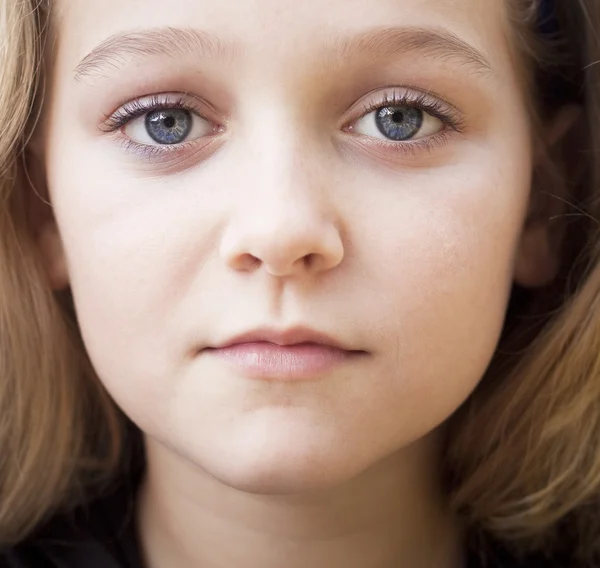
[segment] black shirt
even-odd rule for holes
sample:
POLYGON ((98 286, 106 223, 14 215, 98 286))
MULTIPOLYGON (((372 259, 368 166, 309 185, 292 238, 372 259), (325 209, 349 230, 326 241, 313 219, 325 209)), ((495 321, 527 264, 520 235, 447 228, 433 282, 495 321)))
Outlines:
MULTIPOLYGON (((116 490, 94 503, 71 514, 57 517, 25 542, 8 549, 0 550, 0 568, 145 568, 137 541, 134 518, 134 492, 131 487, 116 490)), ((501 547, 488 544, 485 548, 485 552, 481 552, 481 539, 478 539, 478 552, 470 552, 467 568, 569 568, 570 563, 563 560, 550 561, 539 558, 532 558, 519 562, 501 547)))

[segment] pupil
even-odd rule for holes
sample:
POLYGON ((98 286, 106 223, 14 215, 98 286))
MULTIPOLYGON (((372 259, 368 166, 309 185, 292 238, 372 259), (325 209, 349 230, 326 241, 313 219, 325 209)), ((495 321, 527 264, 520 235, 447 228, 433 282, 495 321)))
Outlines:
POLYGON ((147 132, 154 142, 165 145, 180 144, 187 138, 191 131, 193 126, 193 119, 191 113, 184 109, 161 109, 150 112, 146 115, 145 123, 147 132))
POLYGON ((382 134, 387 138, 391 140, 400 141, 408 140, 414 137, 420 130, 423 125, 424 118, 424 114, 422 110, 418 108, 406 105, 382 107, 375 117, 377 127, 382 134))
POLYGON ((170 129, 174 127, 176 123, 175 119, 171 116, 164 118, 163 123, 165 127, 170 129))

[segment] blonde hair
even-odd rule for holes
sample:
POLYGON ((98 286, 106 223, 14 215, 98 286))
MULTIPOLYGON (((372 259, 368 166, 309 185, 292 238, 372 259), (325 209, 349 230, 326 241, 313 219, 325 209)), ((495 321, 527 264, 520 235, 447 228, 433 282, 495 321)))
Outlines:
MULTIPOLYGON (((98 381, 83 347, 70 298, 52 295, 35 251, 34 238, 27 222, 26 201, 30 192, 22 161, 36 107, 46 15, 45 5, 35 0, 0 0, 0 137, 0 395, 0 542, 10 543, 23 539, 44 519, 58 510, 81 502, 115 472, 123 461, 123 418, 98 381)), ((501 343, 498 359, 477 390, 451 420, 446 458, 451 505, 474 527, 525 549, 543 546, 567 518, 576 520, 581 556, 593 554, 593 538, 586 538, 585 527, 597 531, 600 514, 591 508, 600 494, 600 356, 600 250, 597 227, 593 224, 579 258, 581 276, 572 282, 572 289, 561 289, 562 305, 546 316, 540 313, 538 319, 542 324, 512 357, 503 357, 511 342, 501 343)), ((544 73, 536 29, 537 0, 511 0, 515 6, 514 19, 515 41, 530 78, 531 96, 544 73)), ((588 14, 587 21, 570 21, 575 15, 596 8, 596 0, 569 1, 561 24, 590 41, 581 47, 583 60, 591 62, 599 52, 589 21, 600 21, 600 13, 588 14)), ((596 67, 590 66, 586 76, 588 121, 594 126, 588 140, 590 150, 600 148, 599 81, 596 67)), ((578 211, 586 217, 600 218, 600 167, 590 161, 578 211)))
POLYGON ((519 323, 500 345, 495 362, 482 382, 464 406, 452 419, 446 456, 452 488, 451 502, 454 508, 466 516, 471 526, 479 527, 505 541, 512 542, 517 550, 569 548, 575 559, 583 563, 600 560, 600 382, 600 194, 600 168, 594 152, 600 148, 600 76, 596 63, 600 45, 591 22, 600 23, 600 2, 583 0, 560 4, 566 34, 579 35, 582 62, 580 70, 585 77, 586 90, 584 98, 588 131, 587 147, 581 149, 589 157, 585 172, 586 182, 583 193, 574 188, 569 214, 581 218, 571 238, 581 240, 581 227, 585 229, 584 242, 564 277, 565 284, 549 290, 559 302, 559 306, 520 314, 519 323), (533 338, 523 341, 528 332, 533 338))
POLYGON ((114 469, 118 460, 120 440, 117 412, 97 381, 82 346, 73 317, 68 317, 68 308, 53 296, 36 253, 26 214, 26 180, 21 162, 31 120, 40 74, 44 12, 40 3, 33 0, 2 1, 0 6, 0 246, 0 542, 14 542, 20 540, 57 507, 82 499, 87 484, 93 484, 104 472, 114 469))

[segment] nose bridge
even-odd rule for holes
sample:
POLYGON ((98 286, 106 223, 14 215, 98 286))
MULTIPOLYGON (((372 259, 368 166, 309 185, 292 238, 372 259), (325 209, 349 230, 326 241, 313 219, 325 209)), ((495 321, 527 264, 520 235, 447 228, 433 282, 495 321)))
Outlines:
POLYGON ((261 267, 276 276, 286 276, 301 270, 323 270, 338 265, 343 256, 343 246, 334 207, 328 196, 326 173, 319 168, 318 159, 311 159, 310 144, 299 128, 294 126, 289 116, 273 120, 277 113, 270 113, 271 120, 261 120, 264 130, 253 137, 256 141, 252 151, 240 159, 247 166, 241 168, 244 197, 231 220, 223 240, 221 251, 227 263, 236 270, 261 267))
MULTIPOLYGON (((318 184, 307 183, 311 175, 317 176, 315 168, 316 157, 314 141, 300 109, 293 105, 264 97, 266 102, 261 105, 257 102, 256 107, 262 106, 265 110, 259 113, 255 113, 256 117, 247 128, 248 137, 256 151, 254 159, 258 184, 255 188, 259 192, 263 191, 274 196, 302 199, 307 198, 318 188, 318 184)), ((281 98, 285 100, 283 92, 281 98)))
POLYGON ((292 234, 302 227, 306 230, 317 225, 326 219, 329 207, 326 190, 323 186, 326 182, 318 172, 318 164, 311 164, 311 160, 300 144, 289 140, 283 140, 278 143, 274 143, 272 148, 262 151, 259 169, 251 196, 257 207, 263 213, 264 231, 271 227, 281 234, 292 234))

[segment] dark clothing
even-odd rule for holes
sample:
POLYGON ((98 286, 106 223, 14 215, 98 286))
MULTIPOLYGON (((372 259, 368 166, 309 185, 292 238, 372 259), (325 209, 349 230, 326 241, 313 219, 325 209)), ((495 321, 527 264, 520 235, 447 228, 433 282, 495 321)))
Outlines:
MULTIPOLYGON (((145 568, 137 541, 134 518, 134 487, 130 486, 115 491, 87 507, 80 509, 71 515, 58 517, 25 542, 12 548, 0 551, 0 568, 145 568)), ((500 547, 487 545, 486 552, 472 552, 469 557, 467 568, 569 568, 569 563, 561 560, 545 561, 533 558, 519 562, 500 547)))
POLYGON ((133 500, 134 492, 126 492, 121 488, 87 507, 79 509, 71 515, 62 515, 53 520, 25 542, 0 553, 0 568, 143 568, 135 531, 133 500))

